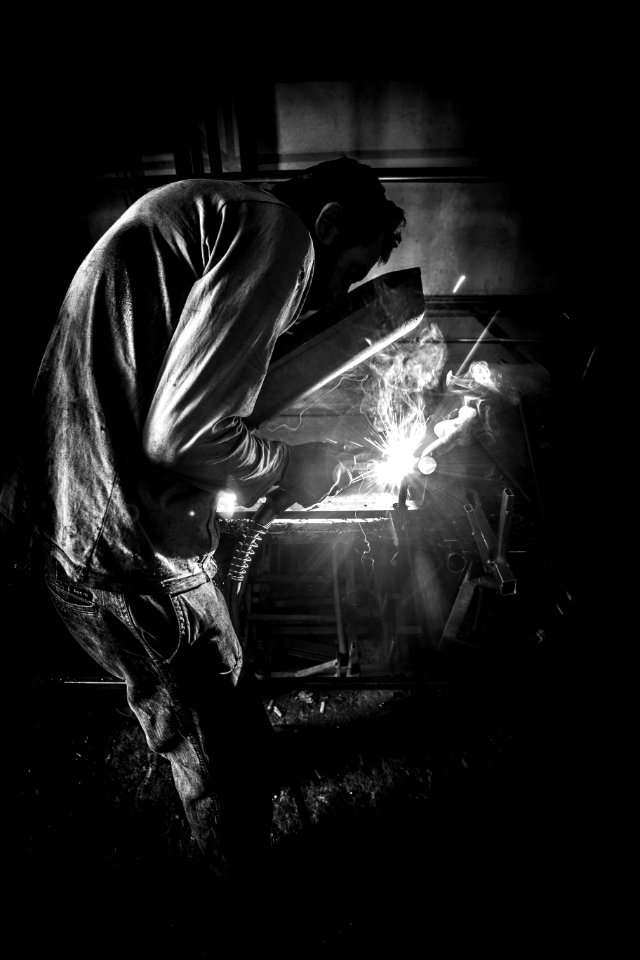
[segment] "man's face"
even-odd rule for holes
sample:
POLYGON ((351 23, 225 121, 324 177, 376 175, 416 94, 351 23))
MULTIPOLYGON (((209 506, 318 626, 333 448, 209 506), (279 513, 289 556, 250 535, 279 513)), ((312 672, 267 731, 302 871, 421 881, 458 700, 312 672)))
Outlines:
POLYGON ((315 310, 334 303, 343 297, 352 285, 362 281, 379 260, 382 249, 382 235, 369 245, 343 246, 338 239, 330 245, 317 244, 315 251, 315 263, 313 281, 304 306, 304 312, 315 310))

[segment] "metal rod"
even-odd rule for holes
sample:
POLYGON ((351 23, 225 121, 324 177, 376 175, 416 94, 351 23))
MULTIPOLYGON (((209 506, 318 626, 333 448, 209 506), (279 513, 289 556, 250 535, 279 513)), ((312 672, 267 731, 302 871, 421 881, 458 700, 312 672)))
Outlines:
POLYGON ((406 509, 406 502, 409 490, 409 482, 407 476, 403 477, 399 487, 398 494, 398 498, 397 507, 400 509, 406 509))
POLYGON ((440 637, 436 644, 436 649, 442 649, 457 638, 474 595, 478 580, 471 580, 469 567, 460 585, 455 599, 440 637))
MULTIPOLYGON (((382 182, 435 182, 501 182, 504 178, 494 173, 464 170, 460 168, 434 167, 427 170, 423 168, 377 168, 378 179, 382 182)), ((289 179, 306 169, 306 166, 298 169, 278 170, 269 169, 261 171, 256 169, 259 165, 258 156, 250 136, 245 128, 247 119, 244 115, 242 119, 243 130, 242 143, 244 160, 246 156, 245 171, 224 172, 224 179, 252 182, 278 182, 289 179)), ((157 181, 162 178, 165 182, 174 181, 176 176, 156 174, 142 179, 157 181)), ((123 179, 119 177, 108 177, 114 180, 123 179)), ((215 178, 213 172, 210 177, 215 178)))
POLYGON ((294 612, 286 613, 264 613, 248 614, 251 621, 271 623, 314 624, 328 624, 333 623, 335 618, 331 615, 313 614, 302 614, 294 612))
POLYGON ((514 495, 510 488, 506 487, 502 493, 502 497, 499 521, 497 544, 497 552, 496 557, 500 559, 505 559, 511 520, 511 508, 514 497, 514 495))
POLYGON ((338 566, 338 551, 340 548, 339 540, 332 544, 331 555, 332 561, 333 596, 336 626, 340 659, 346 659, 348 655, 348 649, 344 629, 340 597, 338 566))
POLYGON ((536 466, 536 461, 531 440, 524 408, 524 399, 520 397, 517 404, 523 429, 527 451, 536 490, 541 516, 544 521, 546 519, 546 515, 541 487, 539 481, 536 466))
POLYGON ((206 142, 209 159, 210 175, 212 177, 220 178, 223 174, 222 169, 222 158, 217 116, 215 111, 211 110, 206 114, 204 121, 206 142))
POLYGON ((345 544, 344 557, 346 572, 346 600, 348 611, 347 630, 348 648, 348 656, 347 675, 350 676, 360 671, 360 658, 358 646, 358 632, 355 620, 357 612, 358 600, 353 559, 352 543, 349 541, 345 544))
POLYGON ((253 93, 244 84, 235 97, 235 105, 241 169, 245 171, 250 177, 256 177, 258 168, 258 156, 256 122, 253 93))
POLYGON ((476 494, 476 505, 465 504, 464 509, 468 518, 481 561, 486 571, 492 575, 497 583, 501 596, 512 595, 516 593, 517 582, 506 560, 499 555, 496 538, 476 494))
MULTIPOLYGON (((351 687, 367 689, 401 689, 426 687, 431 688, 443 686, 472 686, 478 684, 478 678, 472 679, 461 677, 453 679, 444 677, 425 677, 419 676, 398 678, 385 674, 373 674, 347 677, 311 675, 305 678, 304 687, 311 685, 328 689, 347 689, 351 687)), ((126 682, 118 681, 65 678, 55 678, 44 678, 38 681, 37 686, 41 688, 57 687, 62 688, 79 688, 94 686, 108 690, 126 690, 126 682)), ((300 685, 297 681, 298 674, 286 673, 286 674, 271 674, 268 679, 269 688, 278 690, 299 689, 300 685)), ((331 669, 337 661, 327 661, 326 668, 331 669)), ((486 677, 479 678, 486 681, 486 677)))
POLYGON ((496 552, 495 547, 495 537, 490 527, 482 509, 479 505, 475 506, 470 503, 466 503, 464 507, 481 560, 485 569, 490 568, 496 552))
POLYGON ((487 335, 498 315, 500 311, 496 310, 489 322, 475 342, 474 345, 467 355, 467 356, 456 372, 454 376, 459 377, 464 369, 467 367, 472 357, 480 345, 487 335))
POLYGON ((595 344, 590 354, 582 376, 583 381, 587 376, 588 372, 596 352, 597 346, 595 344))

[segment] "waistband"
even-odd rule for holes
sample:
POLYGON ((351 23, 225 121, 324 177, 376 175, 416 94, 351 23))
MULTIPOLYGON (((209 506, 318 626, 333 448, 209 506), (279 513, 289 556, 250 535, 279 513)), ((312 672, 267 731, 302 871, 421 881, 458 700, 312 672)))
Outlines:
POLYGON ((135 587, 136 592, 145 593, 158 593, 168 595, 174 595, 195 588, 208 582, 213 582, 221 588, 222 584, 218 576, 218 567, 212 555, 208 555, 200 561, 201 570, 196 573, 179 576, 162 580, 140 581, 145 589, 140 589, 137 581, 135 587))
POLYGON ((208 555, 201 562, 201 571, 196 573, 158 581, 152 581, 149 585, 149 593, 156 592, 171 595, 187 591, 208 582, 213 582, 222 589, 222 584, 218 575, 218 567, 212 555, 208 555))
POLYGON ((65 579, 88 588, 107 592, 146 595, 174 595, 188 591, 209 582, 213 582, 219 589, 223 589, 223 584, 218 572, 218 566, 212 554, 199 559, 200 570, 190 574, 184 574, 164 579, 149 579, 137 577, 128 578, 120 583, 105 583, 101 578, 97 580, 88 575, 79 577, 70 575, 57 557, 51 555, 46 558, 43 565, 45 575, 53 579, 65 579))

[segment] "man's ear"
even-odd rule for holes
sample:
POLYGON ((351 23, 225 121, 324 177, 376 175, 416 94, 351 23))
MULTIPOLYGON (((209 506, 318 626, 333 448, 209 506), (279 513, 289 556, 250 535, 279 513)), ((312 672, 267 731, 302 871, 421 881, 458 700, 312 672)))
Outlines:
POLYGON ((330 245, 340 234, 342 226, 342 218, 343 214, 342 207, 338 202, 330 202, 323 207, 315 222, 315 232, 316 236, 320 242, 326 245, 330 245))

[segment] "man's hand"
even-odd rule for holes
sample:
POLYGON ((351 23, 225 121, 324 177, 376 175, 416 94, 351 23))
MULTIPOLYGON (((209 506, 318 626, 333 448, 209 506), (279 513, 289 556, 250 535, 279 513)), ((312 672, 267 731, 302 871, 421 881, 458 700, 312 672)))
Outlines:
POLYGON ((280 481, 279 488, 291 494, 291 503, 298 503, 305 507, 309 507, 321 501, 328 495, 346 486, 351 480, 349 473, 335 455, 336 447, 330 443, 318 442, 310 442, 289 447, 289 461, 280 481))

